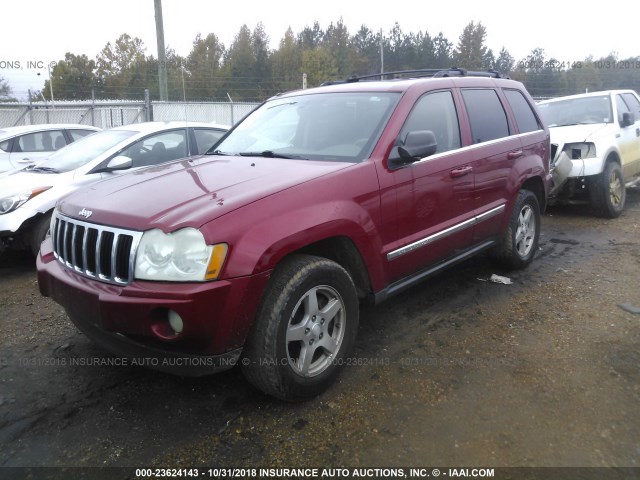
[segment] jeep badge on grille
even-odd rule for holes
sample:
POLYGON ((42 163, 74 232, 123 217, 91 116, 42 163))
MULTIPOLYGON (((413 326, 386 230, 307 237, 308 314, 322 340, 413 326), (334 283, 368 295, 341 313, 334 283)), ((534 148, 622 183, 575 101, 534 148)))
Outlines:
POLYGON ((93 212, 84 208, 79 212, 79 216, 80 215, 88 219, 92 214, 93 212))

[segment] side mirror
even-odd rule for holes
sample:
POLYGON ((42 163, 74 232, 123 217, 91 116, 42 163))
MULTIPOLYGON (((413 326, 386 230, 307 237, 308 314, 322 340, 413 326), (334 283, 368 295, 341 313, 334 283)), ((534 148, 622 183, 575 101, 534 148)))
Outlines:
POLYGON ((433 131, 423 130, 419 131, 411 131, 407 133, 403 141, 391 151, 398 153, 390 158, 391 165, 399 166, 403 164, 415 162, 423 158, 434 154, 437 150, 437 143, 433 131))
POLYGON ((621 125, 623 128, 629 126, 633 125, 635 122, 635 117, 633 113, 631 112, 624 112, 623 115, 621 125))
POLYGON ((97 171, 102 172, 108 172, 128 169, 132 167, 132 159, 128 157, 124 156, 116 156, 110 160, 106 166, 97 171))

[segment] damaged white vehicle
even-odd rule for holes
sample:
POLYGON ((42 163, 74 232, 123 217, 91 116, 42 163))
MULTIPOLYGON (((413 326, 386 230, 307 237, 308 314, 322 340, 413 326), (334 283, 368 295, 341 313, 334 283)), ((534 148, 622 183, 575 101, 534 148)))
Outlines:
POLYGON ((537 104, 551 133, 551 167, 554 183, 549 201, 557 203, 590 203, 597 214, 609 218, 617 217, 623 211, 626 197, 626 187, 640 181, 640 98, 633 90, 610 90, 558 98, 541 102, 537 104))

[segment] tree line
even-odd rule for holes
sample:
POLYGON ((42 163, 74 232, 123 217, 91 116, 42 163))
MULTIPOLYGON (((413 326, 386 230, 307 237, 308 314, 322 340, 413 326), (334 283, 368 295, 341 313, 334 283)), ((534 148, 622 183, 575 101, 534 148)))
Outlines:
MULTIPOLYGON (((526 58, 517 61, 504 46, 497 53, 486 45, 487 28, 481 23, 469 22, 455 44, 440 33, 434 36, 425 31, 405 33, 397 22, 384 36, 363 25, 352 35, 341 19, 324 29, 316 22, 295 34, 289 27, 275 50, 269 50, 269 38, 261 22, 252 30, 244 24, 227 48, 214 33, 196 36, 189 54, 183 57, 169 47, 166 52, 169 100, 210 101, 231 98, 235 101, 260 101, 276 93, 301 87, 303 73, 310 88, 328 80, 346 79, 350 76, 409 69, 458 67, 473 70, 496 70, 524 83, 533 96, 548 97, 613 88, 640 89, 640 57, 618 59, 615 53, 599 59, 588 57, 581 61, 566 62, 546 57, 544 50, 535 47, 526 58)), ((68 52, 54 67, 39 96, 50 99, 52 90, 55 100, 118 99, 141 99, 148 88, 152 99, 159 98, 158 73, 158 59, 146 53, 146 47, 140 39, 123 33, 114 43, 110 42, 93 58, 68 52)), ((0 94, 10 95, 10 89, 0 78, 0 94)))

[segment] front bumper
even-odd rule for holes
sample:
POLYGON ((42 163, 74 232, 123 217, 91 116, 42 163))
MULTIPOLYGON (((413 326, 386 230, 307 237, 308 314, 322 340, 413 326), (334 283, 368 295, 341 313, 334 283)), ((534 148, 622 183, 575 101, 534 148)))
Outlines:
POLYGON ((117 286, 96 281, 79 275, 68 269, 55 259, 51 250, 51 242, 48 238, 43 244, 37 262, 39 287, 42 294, 51 298, 65 308, 72 322, 94 342, 110 352, 132 359, 132 363, 167 372, 192 376, 203 375, 231 368, 239 357, 270 272, 227 280, 202 283, 179 283, 136 281, 126 286, 117 286), (169 310, 177 312, 184 321, 184 330, 174 337, 159 335, 158 323, 164 321, 169 310))
POLYGON ((25 207, 23 209, 22 206, 11 212, 6 214, 0 215, 0 236, 13 236, 31 219, 42 213, 25 207))

